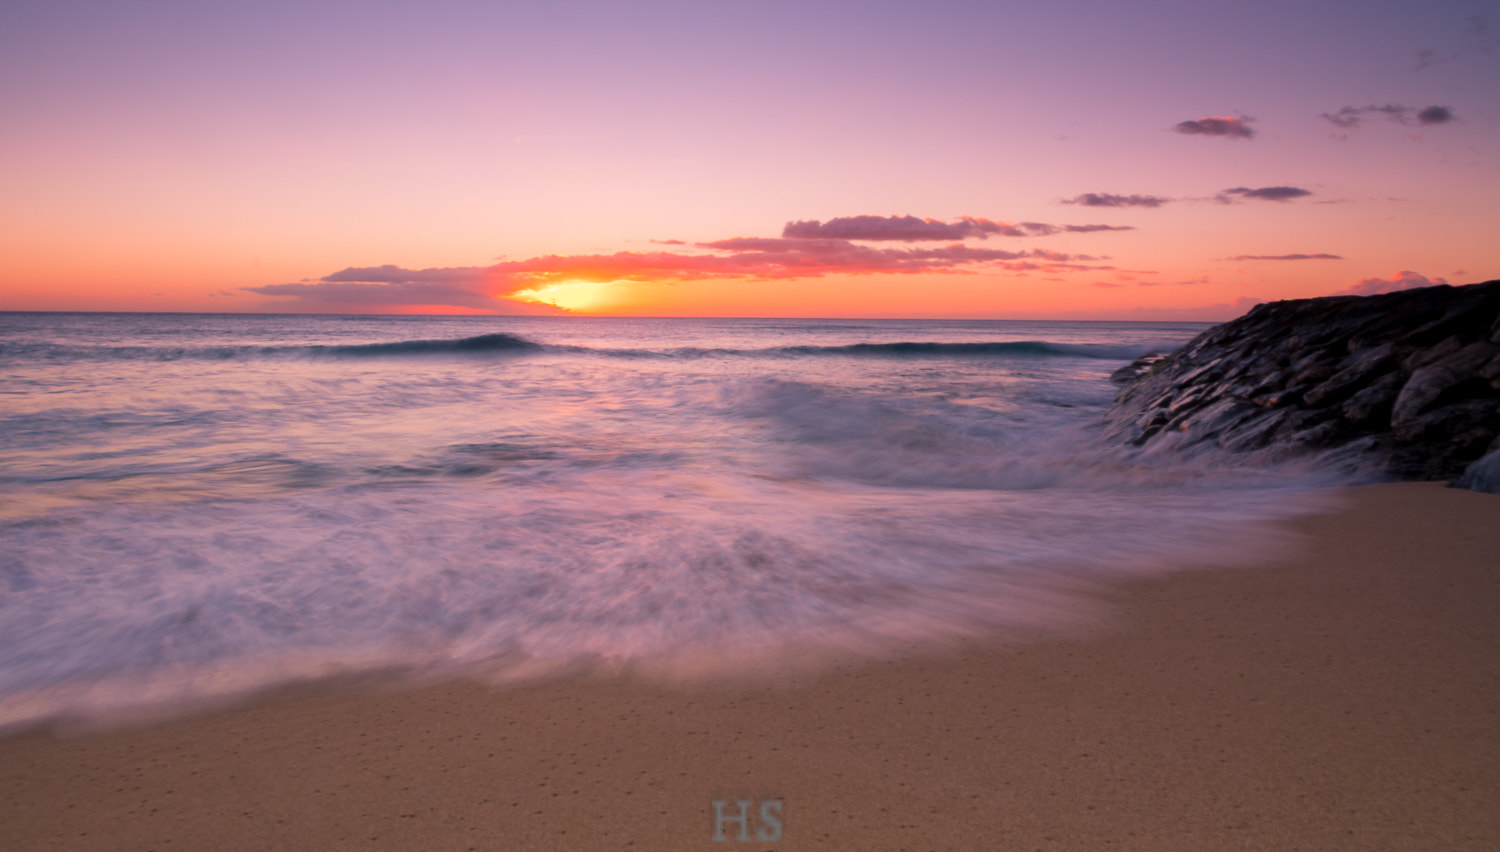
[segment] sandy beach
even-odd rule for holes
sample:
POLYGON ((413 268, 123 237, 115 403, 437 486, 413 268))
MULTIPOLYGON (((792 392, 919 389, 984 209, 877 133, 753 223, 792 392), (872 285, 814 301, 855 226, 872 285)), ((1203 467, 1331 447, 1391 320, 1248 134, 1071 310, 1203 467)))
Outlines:
POLYGON ((242 707, 136 728, 82 734, 35 730, 0 739, 0 846, 9 849, 1134 849, 1494 849, 1500 839, 1500 498, 1423 483, 1351 488, 1344 510, 1296 522, 1301 548, 1258 568, 1193 572, 1129 584, 1108 594, 1112 622, 1089 636, 1013 644, 981 643, 763 683, 678 685, 578 676, 501 689, 466 682, 408 690, 305 688, 242 707), (714 800, 725 801, 724 841, 715 843, 714 800), (742 843, 736 807, 750 801, 742 843))

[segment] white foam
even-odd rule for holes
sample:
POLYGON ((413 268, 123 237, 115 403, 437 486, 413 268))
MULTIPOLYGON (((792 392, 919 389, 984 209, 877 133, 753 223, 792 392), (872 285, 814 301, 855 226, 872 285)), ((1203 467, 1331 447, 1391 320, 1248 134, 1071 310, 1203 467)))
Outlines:
MULTIPOLYGON (((1104 378, 1116 364, 1095 358, 778 358, 621 359, 564 352, 498 362, 410 359, 125 363, 88 370, 39 365, 33 374, 57 393, 28 396, 7 416, 27 425, 5 456, 10 478, 0 485, 0 726, 56 717, 104 718, 231 697, 290 680, 394 667, 413 674, 480 670, 514 678, 590 660, 628 668, 700 672, 744 658, 878 652, 896 642, 1075 625, 1096 615, 1095 586, 1173 568, 1254 560, 1266 523, 1320 508, 1322 479, 1270 469, 1245 470, 1217 461, 1141 458, 1098 444, 1091 427, 1113 391, 1104 378)), ((710 326, 688 342, 616 332, 609 345, 748 349, 796 344, 804 326, 710 326)), ((845 345, 870 329, 841 327, 817 345, 845 345)), ((387 339, 427 339, 438 335, 389 332, 387 339)), ((256 345, 287 342, 262 332, 256 345)))

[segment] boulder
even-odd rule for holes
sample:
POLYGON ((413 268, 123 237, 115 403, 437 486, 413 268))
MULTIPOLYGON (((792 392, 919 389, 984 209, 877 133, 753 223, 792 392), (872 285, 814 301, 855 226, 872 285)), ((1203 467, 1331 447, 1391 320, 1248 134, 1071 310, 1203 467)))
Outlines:
POLYGON ((1122 386, 1105 421, 1104 436, 1151 450, 1173 451, 1200 443, 1220 453, 1268 452, 1278 459, 1313 452, 1348 464, 1352 458, 1391 477, 1493 482, 1500 425, 1500 280, 1457 287, 1439 286, 1368 297, 1340 296, 1262 304, 1240 319, 1211 328, 1172 354, 1140 360, 1112 376, 1122 386))
POLYGON ((1500 494, 1500 438, 1491 444, 1487 453, 1469 465, 1452 486, 1494 494, 1500 494))
POLYGON ((1403 375, 1397 371, 1386 374, 1369 386, 1357 392, 1344 403, 1341 409, 1344 418, 1356 425, 1377 428, 1389 424, 1391 411, 1404 380, 1403 375))
POLYGON ((1448 355, 1415 370, 1402 388, 1394 403, 1391 418, 1392 426, 1399 440, 1414 440, 1420 436, 1420 431, 1414 431, 1420 415, 1456 386, 1474 379, 1482 378, 1479 371, 1500 348, 1485 339, 1454 350, 1448 355))

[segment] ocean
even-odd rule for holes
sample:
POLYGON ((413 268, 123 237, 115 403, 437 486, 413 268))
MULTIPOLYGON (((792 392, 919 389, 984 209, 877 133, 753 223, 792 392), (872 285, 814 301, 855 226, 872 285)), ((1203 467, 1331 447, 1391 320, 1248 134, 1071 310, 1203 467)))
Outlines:
POLYGON ((1108 374, 1142 354, 1176 348, 1208 326, 1186 323, 0 313, 0 727, 53 719, 106 719, 199 705, 309 678, 376 672, 503 681, 581 665, 676 676, 727 673, 771 660, 808 664, 836 655, 874 655, 906 642, 1055 629, 1097 618, 1098 590, 1127 578, 1189 567, 1253 563, 1270 523, 1324 507, 1330 476, 1223 457, 1148 458, 1100 439, 1100 419, 1115 393, 1108 374))

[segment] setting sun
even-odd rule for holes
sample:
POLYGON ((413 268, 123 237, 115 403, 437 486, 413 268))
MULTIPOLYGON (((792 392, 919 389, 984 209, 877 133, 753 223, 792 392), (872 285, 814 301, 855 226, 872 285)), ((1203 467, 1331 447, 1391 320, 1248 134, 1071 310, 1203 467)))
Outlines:
POLYGON ((1500 574, 1500 0, 697 2, 10 0, 0 31, 0 849, 282 848, 841 849, 1500 849, 1500 574))
POLYGON ((624 301, 626 297, 624 282, 614 281, 604 282, 564 281, 516 291, 508 296, 512 299, 550 305, 570 311, 581 311, 588 312, 602 310, 624 301))

